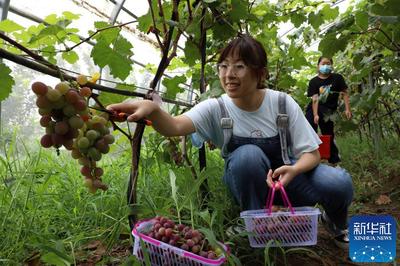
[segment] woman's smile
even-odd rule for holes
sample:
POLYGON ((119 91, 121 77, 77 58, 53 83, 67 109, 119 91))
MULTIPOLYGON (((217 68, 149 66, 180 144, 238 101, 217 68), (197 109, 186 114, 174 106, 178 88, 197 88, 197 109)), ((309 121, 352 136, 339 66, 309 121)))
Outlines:
POLYGON ((240 85, 240 83, 239 82, 229 81, 230 82, 226 82, 225 85, 226 89, 229 91, 234 91, 238 89, 239 89, 240 85))

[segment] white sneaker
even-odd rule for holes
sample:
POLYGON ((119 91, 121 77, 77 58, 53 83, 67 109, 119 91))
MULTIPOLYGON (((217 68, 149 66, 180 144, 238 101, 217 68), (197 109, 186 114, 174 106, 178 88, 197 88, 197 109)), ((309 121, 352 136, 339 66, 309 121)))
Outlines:
POLYGON ((337 228, 329 218, 326 213, 327 212, 323 211, 320 217, 322 223, 324 227, 333 237, 333 238, 335 245, 342 249, 347 250, 348 250, 349 246, 349 236, 348 229, 340 230, 342 229, 337 228))

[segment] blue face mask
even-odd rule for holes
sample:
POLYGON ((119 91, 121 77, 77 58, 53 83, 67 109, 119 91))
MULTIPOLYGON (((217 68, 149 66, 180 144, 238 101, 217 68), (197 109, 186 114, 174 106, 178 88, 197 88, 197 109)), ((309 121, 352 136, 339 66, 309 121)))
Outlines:
POLYGON ((320 66, 319 70, 321 74, 330 74, 332 71, 332 66, 330 65, 324 65, 320 66))

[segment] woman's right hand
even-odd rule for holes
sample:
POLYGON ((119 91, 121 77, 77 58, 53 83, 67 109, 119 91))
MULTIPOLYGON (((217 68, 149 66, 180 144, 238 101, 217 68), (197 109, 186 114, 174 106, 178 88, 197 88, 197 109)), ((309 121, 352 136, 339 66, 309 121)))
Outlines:
POLYGON ((127 120, 130 122, 134 122, 146 118, 152 122, 152 127, 157 131, 163 135, 168 137, 175 136, 182 136, 190 134, 196 131, 193 122, 189 117, 184 115, 180 115, 176 117, 173 117, 168 113, 162 110, 160 106, 156 103, 152 101, 148 100, 141 100, 139 101, 130 101, 114 104, 107 106, 107 110, 118 112, 118 113, 122 112, 127 114, 127 120))
POLYGON ((317 126, 319 122, 319 116, 318 115, 314 115, 314 122, 317 126))
POLYGON ((153 101, 147 100, 141 100, 139 101, 130 101, 113 104, 107 106, 107 109, 111 111, 122 112, 126 113, 128 115, 127 120, 130 122, 134 122, 144 118, 147 118, 151 120, 151 116, 154 112, 159 106, 155 103, 153 101))

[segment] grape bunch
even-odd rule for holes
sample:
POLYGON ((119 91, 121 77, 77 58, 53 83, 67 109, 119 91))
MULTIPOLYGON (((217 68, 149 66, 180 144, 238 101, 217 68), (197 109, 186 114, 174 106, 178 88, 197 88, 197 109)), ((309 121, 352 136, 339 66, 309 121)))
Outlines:
POLYGON ((80 87, 87 83, 86 76, 77 76, 77 82, 69 82, 64 81, 57 84, 54 89, 41 82, 34 82, 31 87, 33 92, 37 95, 36 105, 38 106, 41 117, 40 121, 40 125, 45 128, 45 135, 43 135, 40 142, 44 148, 55 147, 59 153, 58 149, 62 146, 71 151, 71 156, 75 159, 82 165, 81 172, 85 179, 85 184, 88 188, 90 192, 95 192, 99 189, 106 190, 107 186, 100 180, 103 173, 103 169, 97 166, 97 162, 101 159, 102 155, 108 153, 110 148, 109 145, 114 142, 114 137, 110 133, 107 113, 96 115, 92 114, 89 110, 88 103, 88 99, 91 95, 91 89, 88 87, 80 87))
MULTIPOLYGON (((271 237, 271 240, 274 236, 284 240, 287 238, 291 238, 293 234, 301 233, 303 238, 309 236, 313 230, 312 225, 311 216, 305 215, 298 215, 294 216, 284 215, 277 216, 273 216, 256 218, 253 219, 254 228, 254 232, 263 235, 263 238, 265 234, 271 237)), ((273 212, 280 212, 278 211, 289 213, 289 209, 277 206, 273 206, 272 209, 273 212)))
POLYGON ((163 146, 163 158, 165 162, 179 166, 183 166, 184 160, 182 153, 180 150, 179 146, 180 142, 181 139, 176 137, 168 137, 164 142, 162 148, 163 146))
POLYGON ((152 226, 150 231, 143 233, 150 237, 179 248, 193 253, 208 259, 216 259, 222 254, 222 250, 219 247, 215 248, 208 243, 208 241, 201 232, 183 224, 175 224, 175 222, 166 217, 158 216, 154 218, 155 223, 152 226))

